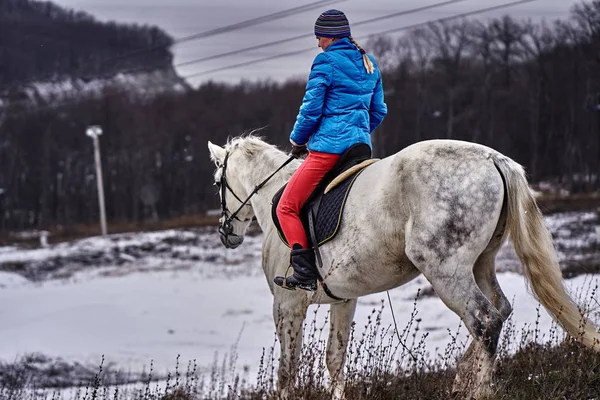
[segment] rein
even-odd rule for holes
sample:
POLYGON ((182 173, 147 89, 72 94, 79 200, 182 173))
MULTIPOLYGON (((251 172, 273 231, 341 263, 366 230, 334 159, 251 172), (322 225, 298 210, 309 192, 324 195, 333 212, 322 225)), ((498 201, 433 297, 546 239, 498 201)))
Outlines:
POLYGON ((221 203, 222 229, 224 234, 227 235, 231 234, 233 230, 231 222, 235 219, 241 222, 246 222, 249 220, 240 220, 237 216, 244 206, 249 206, 248 202, 269 180, 292 161, 297 158, 295 156, 291 156, 279 167, 271 174, 254 188, 254 189, 245 200, 242 200, 233 190, 228 183, 226 177, 226 171, 227 163, 230 153, 227 152, 222 166, 223 170, 221 178, 221 203), (228 212, 225 197, 226 188, 228 189, 241 204, 234 212, 227 216, 228 212))
MULTIPOLYGON (((233 230, 231 222, 235 219, 241 222, 248 222, 250 219, 242 220, 237 216, 244 206, 249 206, 248 202, 269 180, 292 161, 297 158, 294 155, 290 156, 287 160, 265 179, 257 185, 255 187, 245 200, 243 200, 236 194, 228 183, 226 177, 226 173, 227 161, 231 153, 227 152, 224 159, 222 167, 223 169, 220 182, 221 198, 221 224, 219 228, 219 234, 226 237, 232 234, 233 230), (226 192, 227 188, 241 204, 235 211, 228 216, 228 212, 225 197, 226 192)), ((334 295, 329 289, 321 277, 319 280, 322 284, 323 289, 326 295, 335 300, 347 302, 347 299, 342 299, 334 295)), ((315 248, 317 255, 318 255, 318 248, 315 248)), ((320 257, 319 255, 319 264, 321 264, 320 257)), ((316 242, 314 238, 312 240, 316 242)))

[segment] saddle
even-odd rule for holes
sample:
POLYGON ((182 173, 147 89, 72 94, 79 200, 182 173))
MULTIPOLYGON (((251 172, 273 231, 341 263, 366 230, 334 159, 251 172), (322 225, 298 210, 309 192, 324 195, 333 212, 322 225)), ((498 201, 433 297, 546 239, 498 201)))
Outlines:
MULTIPOLYGON (((334 238, 340 227, 344 206, 349 192, 355 180, 366 167, 379 160, 371 157, 371 150, 369 146, 361 143, 353 146, 344 152, 334 167, 327 173, 311 195, 301 210, 300 217, 308 238, 311 247, 318 251, 318 247, 334 238)), ((276 212, 277 207, 287 183, 274 195, 272 202, 272 217, 280 238, 290 248, 281 228, 276 212)))

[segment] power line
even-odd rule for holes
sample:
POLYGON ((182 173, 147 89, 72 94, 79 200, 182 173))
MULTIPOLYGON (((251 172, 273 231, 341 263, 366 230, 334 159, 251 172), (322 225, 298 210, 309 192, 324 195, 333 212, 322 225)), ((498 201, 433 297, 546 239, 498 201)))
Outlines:
MULTIPOLYGON (((160 45, 134 51, 100 60, 94 63, 102 66, 109 62, 140 55, 167 48, 182 43, 209 37, 225 33, 280 19, 296 14, 304 12, 331 4, 348 0, 320 0, 314 2, 255 18, 239 22, 225 26, 179 38, 167 45, 160 45)), ((90 61, 82 66, 71 70, 72 73, 81 77, 84 73, 86 68, 92 65, 90 61)), ((56 73, 53 72, 45 77, 39 78, 40 77, 17 83, 20 85, 37 81, 44 81, 53 77, 56 73)), ((146 69, 140 68, 140 71, 150 71, 156 68, 150 68, 146 69)), ((0 90, 6 89, 10 86, 6 84, 0 90)), ((130 73, 127 71, 121 71, 121 73, 130 73)))
MULTIPOLYGON (((241 29, 287 17, 295 14, 304 12, 330 4, 348 0, 320 0, 315 2, 274 13, 244 21, 202 32, 194 34, 174 40, 172 45, 176 45, 182 43, 194 40, 205 38, 241 29)), ((107 60, 109 61, 119 59, 167 48, 167 46, 162 45, 140 50, 123 55, 113 57, 107 60)))
MULTIPOLYGON (((361 39, 366 39, 384 34, 393 33, 409 30, 439 22, 445 22, 487 12, 499 10, 527 3, 533 2, 538 0, 520 0, 509 3, 480 9, 451 16, 438 19, 387 30, 359 37, 361 39)), ((227 66, 194 73, 183 77, 185 79, 205 75, 255 64, 276 59, 292 56, 314 50, 314 47, 298 50, 258 59, 244 62, 227 66)))
MULTIPOLYGON (((296 7, 291 9, 231 25, 178 39, 178 43, 214 34, 223 33, 229 29, 241 29, 243 24, 257 24, 262 20, 268 19, 273 20, 272 16, 278 16, 282 18, 287 14, 297 12, 301 9, 305 11, 328 3, 332 3, 336 1, 347 1, 345 0, 328 0, 326 1, 318 1, 304 6, 296 7)), ((229 52, 173 65, 173 67, 180 67, 182 66, 228 56, 266 47, 285 43, 299 39, 313 36, 313 33, 299 35, 293 37, 229 52)), ((404 15, 411 14, 461 2, 467 0, 448 0, 439 3, 402 11, 353 23, 353 26, 358 26, 404 15)), ((154 67, 132 69, 122 73, 150 72, 154 70, 154 67)), ((43 110, 47 107, 37 107, 43 110)))
MULTIPOLYGON (((387 30, 359 37, 360 39, 364 39, 373 37, 388 33, 393 33, 413 29, 437 22, 445 22, 487 12, 499 10, 519 5, 536 1, 537 0, 521 0, 476 10, 438 19, 387 30)), ((287 57, 303 53, 314 50, 314 47, 310 47, 295 51, 280 54, 259 59, 213 69, 185 76, 182 78, 187 79, 197 76, 205 75, 226 70, 259 63, 275 59, 287 57)), ((55 108, 53 107, 39 107, 32 111, 42 111, 47 108, 55 108)), ((360 23, 367 23, 365 20, 360 23)), ((9 106, 16 103, 8 104, 9 106)), ((366 20, 372 22, 374 21, 368 20, 366 20)))
MULTIPOLYGON (((293 41, 310 37, 314 37, 314 33, 308 33, 267 43, 244 48, 219 54, 196 59, 176 64, 173 67, 181 67, 193 64, 243 53, 275 45, 279 45, 293 41)), ((450 0, 443 2, 394 13, 389 15, 382 16, 369 19, 353 23, 352 24, 353 27, 396 17, 415 13, 440 7, 465 1, 467 0, 450 0)))
MULTIPOLYGON (((327 0, 323 1, 318 1, 301 6, 270 14, 265 16, 244 21, 223 27, 188 36, 177 39, 174 44, 219 34, 269 21, 309 10, 318 7, 337 2, 347 0, 327 0)), ((175 68, 233 55, 258 49, 268 46, 278 45, 296 40, 314 36, 310 33, 259 45, 228 52, 172 65, 175 68)), ((405 15, 411 14, 465 1, 467 0, 447 0, 439 3, 402 11, 353 23, 353 26, 358 26, 405 15)), ((129 74, 154 71, 159 66, 147 66, 121 71, 121 73, 129 74)), ((126 57, 127 54, 103 60, 99 64, 112 60, 126 57)), ((152 51, 152 49, 147 49, 128 54, 130 55, 139 54, 148 51, 152 51)), ((36 81, 40 78, 33 80, 31 81, 36 81)), ((84 69, 80 67, 79 70, 84 69)))
MULTIPOLYGON (((284 39, 231 51, 214 55, 191 60, 175 64, 172 66, 175 68, 186 66, 211 60, 239 54, 272 46, 279 45, 297 40, 315 36, 313 33, 308 33, 284 39)), ((352 26, 358 26, 393 18, 400 16, 411 14, 436 8, 465 1, 468 0, 448 0, 443 2, 394 13, 392 14, 373 18, 353 23, 352 26)), ((141 67, 126 71, 126 73, 132 73, 150 71, 154 70, 154 67, 141 67)))

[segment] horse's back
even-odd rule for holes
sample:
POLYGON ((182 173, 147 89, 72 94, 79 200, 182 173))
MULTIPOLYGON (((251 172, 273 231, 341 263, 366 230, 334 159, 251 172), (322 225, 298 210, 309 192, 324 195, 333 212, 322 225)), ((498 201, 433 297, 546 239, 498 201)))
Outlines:
POLYGON ((447 139, 432 139, 418 142, 406 147, 391 157, 398 157, 404 162, 412 162, 429 163, 433 164, 442 162, 446 163, 453 160, 458 162, 465 159, 480 160, 490 159, 494 154, 500 154, 495 150, 487 146, 481 144, 459 140, 447 139))

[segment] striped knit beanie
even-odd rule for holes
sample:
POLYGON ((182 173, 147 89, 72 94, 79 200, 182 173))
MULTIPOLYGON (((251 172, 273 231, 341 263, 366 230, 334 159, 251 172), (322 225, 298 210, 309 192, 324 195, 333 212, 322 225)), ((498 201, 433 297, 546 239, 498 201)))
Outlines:
POLYGON ((351 36, 351 32, 349 23, 344 13, 338 10, 332 9, 322 13, 318 18, 315 24, 315 35, 320 37, 331 38, 341 38, 351 36))

